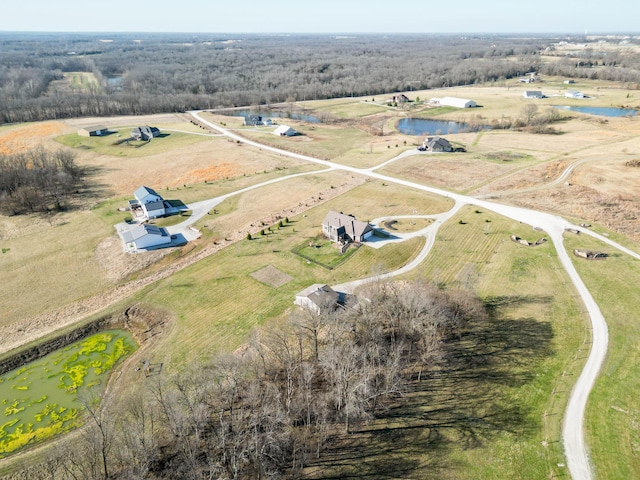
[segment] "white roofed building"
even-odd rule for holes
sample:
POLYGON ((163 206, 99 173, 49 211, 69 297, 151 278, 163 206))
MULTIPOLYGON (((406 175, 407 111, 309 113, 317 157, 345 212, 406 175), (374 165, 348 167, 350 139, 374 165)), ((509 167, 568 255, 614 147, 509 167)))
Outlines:
POLYGON ((280 125, 275 129, 273 133, 276 135, 281 136, 293 136, 297 134, 297 133, 292 127, 285 125, 280 125))
POLYGON ((139 224, 132 228, 119 232, 121 238, 127 251, 132 252, 159 247, 171 243, 171 235, 164 229, 153 225, 143 224, 139 224))
POLYGON ((438 98, 434 98, 430 99, 430 103, 443 106, 449 106, 459 108, 473 108, 477 106, 476 102, 472 100, 468 99, 454 97, 450 97, 446 97, 438 98))
POLYGON ((134 192, 134 196, 137 202, 132 202, 132 208, 140 208, 144 216, 149 219, 159 217, 165 215, 166 211, 164 200, 156 191, 149 187, 141 186, 134 192))

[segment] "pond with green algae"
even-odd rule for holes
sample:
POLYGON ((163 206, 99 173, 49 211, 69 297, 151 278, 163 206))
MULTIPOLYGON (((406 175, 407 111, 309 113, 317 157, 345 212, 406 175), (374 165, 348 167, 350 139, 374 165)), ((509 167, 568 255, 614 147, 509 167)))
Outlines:
POLYGON ((78 399, 83 393, 97 388, 101 393, 110 372, 119 360, 133 352, 137 347, 130 333, 119 330, 110 330, 95 334, 49 354, 42 358, 0 376, 0 458, 25 446, 37 443, 81 425, 83 405, 78 399))

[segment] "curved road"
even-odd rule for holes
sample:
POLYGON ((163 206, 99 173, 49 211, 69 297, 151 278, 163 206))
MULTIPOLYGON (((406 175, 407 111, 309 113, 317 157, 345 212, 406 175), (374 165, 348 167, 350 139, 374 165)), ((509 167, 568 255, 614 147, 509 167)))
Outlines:
MULTIPOLYGON (((238 141, 279 154, 325 166, 327 170, 342 170, 417 189, 453 199, 455 204, 451 210, 439 216, 432 225, 414 234, 426 236, 427 240, 425 246, 417 258, 399 270, 387 275, 395 275, 406 272, 425 259, 432 246, 439 226, 451 217, 464 205, 475 205, 529 225, 543 229, 551 238, 561 263, 568 274, 584 303, 591 320, 592 330, 592 347, 585 366, 572 391, 565 414, 563 429, 563 442, 569 471, 574 480, 589 480, 593 478, 583 434, 583 419, 588 396, 598 375, 607 351, 608 341, 608 331, 606 322, 598 306, 577 272, 563 244, 563 234, 566 228, 571 228, 595 237, 627 254, 640 259, 640 255, 600 235, 570 223, 558 216, 532 210, 493 203, 486 200, 461 195, 376 173, 376 169, 414 152, 405 152, 397 157, 376 167, 364 169, 341 165, 269 146, 247 139, 214 124, 199 116, 202 111, 190 111, 189 114, 224 135, 238 141)), ((216 205, 230 196, 296 176, 320 173, 315 171, 272 180, 203 202, 199 202, 189 206, 193 211, 187 225, 191 225, 216 205)), ((173 227, 174 231, 184 231, 185 223, 173 227)), ((348 289, 355 287, 352 283, 335 287, 348 289)), ((567 170, 556 182, 562 181, 571 170, 567 170)), ((367 281, 371 279, 364 279, 357 282, 367 281)))

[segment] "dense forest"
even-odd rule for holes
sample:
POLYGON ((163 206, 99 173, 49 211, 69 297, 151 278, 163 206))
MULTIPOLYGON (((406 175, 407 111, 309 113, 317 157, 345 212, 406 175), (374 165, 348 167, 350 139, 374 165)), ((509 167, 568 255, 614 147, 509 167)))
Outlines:
MULTIPOLYGON (((9 123, 93 115, 140 114, 235 106, 259 105, 289 101, 365 95, 499 81, 542 69, 539 52, 560 39, 495 36, 423 35, 364 35, 339 37, 326 35, 236 35, 229 37, 211 34, 30 34, 0 34, 0 123, 9 123), (67 72, 88 72, 97 80, 70 87, 62 79, 67 72)), ((578 61, 571 59, 548 65, 549 73, 612 77, 638 82, 640 57, 599 57, 593 55, 578 61), (606 69, 594 70, 593 65, 605 65, 606 69)))
POLYGON ((228 37, 212 34, 6 34, 0 34, 0 124, 91 115, 140 114, 235 106, 260 105, 290 101, 366 95, 502 81, 534 70, 546 74, 606 79, 640 83, 640 55, 627 53, 600 55, 596 49, 587 49, 580 56, 563 58, 556 62, 541 63, 539 53, 553 48, 561 38, 540 37, 433 35, 365 35, 349 36, 311 35, 236 35, 228 37), (68 71, 92 73, 96 81, 66 89, 58 83, 68 71))
POLYGON ((553 48, 562 38, 541 37, 433 35, 365 35, 349 36, 311 35, 236 35, 228 37, 212 34, 0 34, 0 124, 91 115, 140 114, 235 106, 260 105, 290 101, 366 95, 501 81, 535 70, 544 74, 603 79, 640 83, 640 56, 629 52, 600 54, 596 49, 587 48, 582 54, 546 63, 541 63, 539 53, 553 48), (61 87, 57 82, 68 72, 92 73, 96 81, 72 88, 61 87))

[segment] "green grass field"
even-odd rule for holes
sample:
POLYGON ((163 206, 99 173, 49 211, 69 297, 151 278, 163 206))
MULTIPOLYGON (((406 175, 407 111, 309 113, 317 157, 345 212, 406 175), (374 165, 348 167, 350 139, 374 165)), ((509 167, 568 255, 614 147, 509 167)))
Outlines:
POLYGON ((567 235, 565 242, 570 251, 576 248, 610 253, 611 257, 601 260, 589 261, 575 257, 574 264, 599 306, 607 322, 609 333, 609 350, 599 378, 589 398, 586 415, 586 438, 597 479, 640 478, 640 460, 638 453, 640 446, 640 412, 636 395, 640 388, 640 378, 637 373, 640 366, 640 341, 636 334, 640 295, 637 287, 640 281, 640 261, 618 252, 591 237, 567 235))

